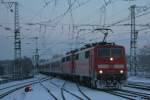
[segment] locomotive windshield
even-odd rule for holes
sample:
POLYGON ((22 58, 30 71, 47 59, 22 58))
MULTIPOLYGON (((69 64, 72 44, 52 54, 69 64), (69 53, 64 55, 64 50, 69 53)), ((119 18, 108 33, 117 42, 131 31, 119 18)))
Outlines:
POLYGON ((110 48, 99 48, 98 51, 98 56, 101 57, 110 57, 110 48))
POLYGON ((122 49, 120 48, 111 48, 111 56, 116 57, 120 57, 122 54, 122 49))
POLYGON ((116 57, 120 57, 122 54, 122 48, 99 48, 98 51, 98 56, 101 57, 112 57, 110 56, 116 57))

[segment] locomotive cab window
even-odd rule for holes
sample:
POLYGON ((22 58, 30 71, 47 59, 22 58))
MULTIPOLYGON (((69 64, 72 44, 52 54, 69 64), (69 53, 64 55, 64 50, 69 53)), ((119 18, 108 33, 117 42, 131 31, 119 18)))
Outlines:
POLYGON ((122 48, 112 48, 111 51, 111 55, 115 57, 121 57, 122 55, 122 48))
POLYGON ((99 48, 98 51, 98 56, 101 57, 111 57, 109 56, 117 57, 121 57, 122 55, 122 48, 99 48))
POLYGON ((98 56, 101 57, 110 57, 110 48, 99 48, 98 51, 98 56))

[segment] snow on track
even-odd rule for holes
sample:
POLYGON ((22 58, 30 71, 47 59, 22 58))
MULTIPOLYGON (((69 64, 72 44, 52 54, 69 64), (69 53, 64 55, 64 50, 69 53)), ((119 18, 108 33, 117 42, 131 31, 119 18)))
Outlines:
POLYGON ((13 93, 14 92, 15 92, 26 87, 26 86, 35 84, 39 83, 39 80, 44 81, 48 80, 50 78, 48 77, 43 77, 39 76, 42 78, 33 78, 29 80, 22 80, 22 81, 18 83, 17 81, 17 83, 15 81, 13 81, 15 82, 13 83, 11 82, 9 84, 10 85, 6 84, 4 85, 3 83, 4 87, 0 89, 0 97, 1 99, 13 93), (11 83, 12 83, 12 84, 10 84, 11 83), (15 83, 17 84, 15 84, 14 84, 15 83))
POLYGON ((56 100, 52 98, 54 97, 51 97, 47 91, 39 84, 41 83, 34 85, 33 87, 33 91, 26 93, 25 92, 25 97, 21 100, 56 100))
MULTIPOLYGON (((126 100, 126 99, 116 96, 103 92, 101 92, 97 90, 92 90, 92 89, 80 86, 79 86, 82 92, 86 95, 92 100, 98 100, 102 99, 103 100, 103 99, 108 100, 112 100, 113 97, 113 100, 126 100)), ((89 100, 84 96, 83 95, 79 90, 76 84, 77 83, 67 82, 64 87, 65 89, 74 94, 81 97, 82 98, 84 99, 82 100, 89 100)), ((78 99, 74 96, 69 93, 68 93, 65 91, 63 91, 64 95, 66 100, 80 100, 78 99)), ((54 83, 55 86, 59 86, 60 83, 58 81, 60 81, 60 79, 56 79, 57 81, 53 80, 50 82, 54 83)), ((61 83, 62 85, 62 82, 61 83)))
POLYGON ((130 77, 126 80, 129 82, 133 82, 140 83, 150 84, 150 78, 136 77, 138 76, 134 77, 130 77))
POLYGON ((142 93, 146 93, 150 95, 150 91, 145 90, 141 89, 138 89, 130 87, 122 87, 122 89, 127 90, 138 92, 142 93))
POLYGON ((95 90, 81 86, 80 87, 80 88, 84 93, 85 94, 89 96, 92 100, 126 100, 126 99, 116 96, 112 95, 108 93, 106 93, 102 91, 95 90))
POLYGON ((41 85, 46 89, 44 90, 48 90, 47 91, 55 100, 59 100, 57 99, 61 97, 61 96, 59 92, 60 92, 60 91, 59 87, 58 90, 56 90, 57 88, 53 85, 49 84, 49 82, 47 81, 41 83, 41 85))
POLYGON ((56 100, 48 93, 47 89, 59 100, 80 100, 80 99, 76 97, 65 91, 66 90, 80 97, 84 100, 88 100, 79 90, 79 87, 81 91, 90 98, 89 100, 126 100, 120 97, 109 94, 101 91, 95 90, 85 87, 81 86, 77 87, 76 83, 69 82, 61 79, 54 78, 46 81, 41 81, 41 83, 48 89, 43 88, 43 86, 39 83, 32 85, 33 91, 29 92, 24 92, 24 89, 22 89, 18 90, 11 94, 5 97, 3 100, 56 100), (63 87, 64 82, 65 84, 63 87), (63 89, 63 93, 62 91, 63 89), (64 99, 63 97, 64 95, 64 99))
POLYGON ((39 84, 41 83, 36 84, 32 85, 32 89, 34 89, 30 92, 26 92, 25 93, 24 88, 16 91, 3 98, 2 100, 56 100, 52 98, 54 97, 51 97, 47 91, 39 84))
POLYGON ((83 93, 82 95, 78 88, 76 84, 74 83, 68 82, 67 81, 64 87, 64 89, 65 89, 78 96, 84 99, 84 100, 88 100, 84 97, 86 96, 83 96, 83 93))

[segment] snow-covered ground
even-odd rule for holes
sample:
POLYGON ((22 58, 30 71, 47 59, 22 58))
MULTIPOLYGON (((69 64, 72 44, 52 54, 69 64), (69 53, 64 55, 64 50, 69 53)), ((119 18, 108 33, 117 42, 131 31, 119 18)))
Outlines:
POLYGON ((93 100, 126 100, 126 99, 112 95, 109 94, 101 91, 89 89, 90 88, 81 87, 82 91, 87 95, 93 100))
MULTIPOLYGON (((44 89, 40 83, 32 85, 33 90, 32 91, 27 93, 23 91, 25 90, 23 89, 21 89, 3 98, 2 100, 54 100, 54 98, 44 89)), ((124 99, 119 97, 106 93, 96 90, 94 90, 84 87, 80 86, 82 91, 87 95, 93 100, 101 100, 99 99, 104 100, 104 99, 107 100, 126 100, 124 99)), ((59 100, 63 100, 62 97, 61 92, 61 88, 64 82, 65 82, 64 80, 53 78, 55 79, 49 80, 42 82, 42 84, 50 90, 52 94, 54 94, 58 99, 59 100)), ((66 82, 66 85, 63 87, 67 90, 77 95, 82 97, 83 98, 83 95, 79 92, 77 87, 75 83, 70 82, 66 82)), ((78 100, 77 98, 64 91, 64 95, 67 100, 78 100)), ((85 100, 87 99, 85 98, 83 99, 85 100)))
MULTIPOLYGON (((48 92, 39 82, 38 84, 36 84, 32 85, 32 89, 34 89, 30 92, 25 92, 23 88, 16 91, 3 98, 2 100, 55 100, 48 92)), ((61 88, 65 82, 65 84, 64 88, 69 91, 83 98, 85 99, 83 100, 87 100, 79 91, 75 83, 69 82, 67 80, 67 82, 63 81, 65 80, 54 78, 53 79, 42 82, 43 85, 48 89, 49 89, 52 94, 55 95, 56 98, 58 98, 58 100, 63 100, 61 92, 61 88)), ((80 86, 79 86, 82 91, 85 94, 93 100, 125 100, 124 98, 119 97, 100 91, 91 89, 86 87, 80 86)), ((143 78, 137 77, 129 77, 127 81, 131 82, 135 82, 150 83, 150 79, 143 78)), ((0 88, 14 84, 37 79, 40 79, 47 76, 39 75, 35 77, 35 78, 22 81, 20 81, 4 84, 0 86, 0 88)), ((78 100, 77 98, 71 95, 65 91, 63 91, 64 95, 66 99, 67 100, 78 100)), ((146 93, 150 93, 148 92, 143 91, 145 90, 133 89, 127 87, 124 89, 131 90, 146 93)))
MULTIPOLYGON (((150 86, 150 78, 146 78, 135 76, 131 76, 133 77, 129 77, 127 80, 127 82, 131 83, 135 83, 138 84, 138 83, 142 85, 142 84, 146 86, 150 86)), ((150 95, 150 91, 139 89, 128 87, 122 87, 122 89, 127 90, 134 91, 142 93, 146 93, 150 95)))
POLYGON ((40 75, 35 75, 34 78, 26 79, 27 80, 15 81, 9 82, 4 84, 0 84, 0 89, 8 87, 14 85, 23 83, 36 80, 39 79, 46 77, 47 77, 47 76, 39 74, 40 75))
MULTIPOLYGON (((80 86, 79 86, 82 92, 84 92, 84 94, 85 94, 93 100, 126 100, 124 99, 113 95, 100 91, 91 89, 86 87, 80 86)), ((69 90, 74 93, 82 97, 82 94, 79 92, 77 87, 76 84, 69 82, 67 82, 67 84, 65 86, 66 89, 69 90)))
POLYGON ((55 79, 51 79, 53 80, 46 81, 42 83, 42 84, 50 90, 53 95, 55 95, 56 98, 59 98, 59 100, 62 100, 61 93, 61 89, 60 89, 64 82, 63 80, 55 79), (50 83, 51 81, 55 84, 57 85, 55 85, 54 85, 50 83))
POLYGON ((150 78, 146 78, 134 76, 130 77, 129 77, 127 81, 130 82, 137 82, 150 84, 150 78))
POLYGON ((1 84, 0 87, 0 94, 7 92, 18 87, 23 86, 29 84, 29 82, 33 83, 34 82, 38 82, 40 78, 41 79, 46 77, 48 76, 41 75, 37 75, 33 78, 24 80, 18 81, 9 82, 4 84, 1 84), (14 85, 15 85, 15 86, 14 87, 14 85))
POLYGON ((3 98, 2 100, 53 100, 52 97, 51 98, 46 90, 44 90, 44 89, 39 83, 38 84, 32 85, 32 90, 33 88, 32 92, 26 92, 25 93, 24 88, 12 93, 12 94, 9 95, 3 98))

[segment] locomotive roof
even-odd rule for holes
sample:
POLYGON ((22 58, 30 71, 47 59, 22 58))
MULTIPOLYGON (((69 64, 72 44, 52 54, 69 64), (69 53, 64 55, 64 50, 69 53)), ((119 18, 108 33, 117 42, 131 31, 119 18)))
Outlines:
POLYGON ((118 46, 120 45, 116 45, 113 41, 112 43, 104 42, 95 42, 97 43, 92 43, 84 45, 84 46, 79 49, 71 50, 71 51, 66 53, 66 55, 67 55, 80 51, 85 49, 90 48, 97 46, 118 46))

